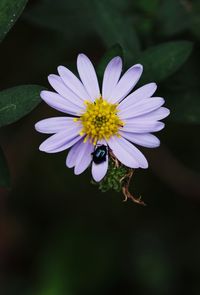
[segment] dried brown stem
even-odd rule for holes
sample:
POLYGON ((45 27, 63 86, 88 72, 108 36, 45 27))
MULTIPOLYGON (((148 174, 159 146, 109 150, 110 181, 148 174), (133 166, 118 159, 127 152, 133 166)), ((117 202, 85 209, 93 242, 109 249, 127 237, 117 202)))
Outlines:
POLYGON ((129 169, 128 173, 120 180, 122 182, 123 180, 124 184, 122 187, 122 191, 124 196, 124 200, 122 201, 126 202, 129 199, 131 199, 133 202, 143 206, 147 205, 142 201, 141 196, 139 198, 135 197, 129 192, 129 188, 130 182, 132 178, 134 170, 133 169, 129 169))
MULTIPOLYGON (((127 173, 120 179, 120 183, 122 184, 122 192, 124 196, 124 200, 122 201, 126 202, 129 199, 131 199, 133 202, 143 206, 147 205, 141 200, 141 195, 139 198, 135 197, 129 192, 129 188, 130 182, 132 178, 134 170, 133 169, 129 169, 127 173)), ((115 167, 118 168, 122 165, 115 156, 113 152, 109 148, 109 154, 111 158, 114 163, 115 167)))
POLYGON ((109 154, 111 158, 114 163, 116 168, 119 168, 120 164, 118 160, 113 153, 112 150, 109 150, 109 154))

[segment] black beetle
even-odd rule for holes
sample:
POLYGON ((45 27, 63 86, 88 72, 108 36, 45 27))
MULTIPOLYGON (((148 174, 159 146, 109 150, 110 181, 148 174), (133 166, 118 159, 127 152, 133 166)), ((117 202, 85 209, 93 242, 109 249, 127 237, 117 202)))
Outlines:
POLYGON ((108 153, 108 147, 105 145, 99 145, 101 146, 96 146, 98 147, 94 149, 96 150, 92 153, 93 157, 93 161, 95 164, 99 164, 105 161, 106 161, 106 157, 108 153))

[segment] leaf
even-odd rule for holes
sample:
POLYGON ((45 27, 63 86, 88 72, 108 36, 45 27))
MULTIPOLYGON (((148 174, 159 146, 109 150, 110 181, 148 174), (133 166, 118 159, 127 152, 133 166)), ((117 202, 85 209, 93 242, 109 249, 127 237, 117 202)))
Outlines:
MULTIPOLYGON (((78 25, 81 24, 80 20, 83 20, 83 15, 86 16, 85 13, 86 12, 84 8, 85 4, 84 4, 79 1, 75 1, 71 2, 59 0, 56 1, 52 0, 40 0, 36 4, 32 6, 25 12, 24 17, 31 22, 37 25, 64 33, 64 34, 68 35, 68 33, 74 37, 74 30, 78 27, 76 22, 78 21, 78 25), (71 24, 73 24, 73 31, 71 27, 66 27, 71 24), (81 10, 78 9, 81 8, 81 10)), ((85 23, 82 23, 82 30, 85 26, 85 23)))
POLYGON ((198 51, 196 53, 194 50, 194 54, 192 54, 191 58, 187 61, 179 72, 168 79, 166 82, 162 83, 162 94, 165 99, 166 97, 166 102, 168 107, 170 108, 171 112, 170 116, 168 117, 171 121, 180 123, 189 124, 200 124, 200 101, 199 97, 200 89, 199 81, 200 71, 197 61, 198 51))
POLYGON ((200 124, 200 108, 199 89, 194 90, 185 92, 178 92, 168 93, 167 98, 167 105, 169 108, 171 112, 170 117, 169 115, 169 120, 176 122, 187 124, 187 123, 192 124, 200 124))
POLYGON ((99 190, 102 190, 100 191, 105 192, 111 189, 116 190, 114 191, 120 192, 124 183, 122 180, 127 175, 128 171, 129 171, 127 167, 123 166, 123 165, 119 167, 115 167, 115 165, 113 161, 109 161, 109 165, 108 170, 106 175, 101 182, 97 183, 98 186, 99 184, 99 190))
POLYGON ((2 41, 5 36, 12 27, 22 12, 28 1, 29 0, 1 0, 0 3, 0 41, 2 41))
POLYGON ((200 4, 198 0, 197 1, 193 1, 192 5, 191 6, 191 28, 190 26, 191 31, 198 40, 200 40, 200 29, 199 31, 200 23, 200 4))
POLYGON ((57 33, 60 33, 65 39, 65 44, 68 44, 68 47, 72 47, 75 51, 79 48, 85 44, 87 37, 94 33, 94 28, 91 24, 91 19, 92 11, 89 0, 81 1, 51 0, 41 0, 38 1, 27 9, 24 15, 26 21, 30 22, 35 25, 48 29, 53 30, 57 33))
POLYGON ((161 35, 170 36, 180 33, 187 29, 190 25, 190 9, 186 7, 191 4, 187 5, 186 1, 163 0, 161 4, 159 9, 158 10, 158 21, 160 25, 159 26, 159 31, 161 31, 161 35))
POLYGON ((149 15, 153 14, 152 15, 158 10, 159 6, 159 0, 150 0, 152 1, 146 0, 139 0, 141 1, 136 1, 132 3, 134 7, 134 8, 147 14, 149 15))
POLYGON ((10 177, 9 170, 7 164, 6 159, 3 152, 1 148, 0 149, 0 187, 9 187, 10 185, 10 177))
POLYGON ((97 31, 101 37, 105 45, 109 47, 117 43, 121 45, 124 51, 125 56, 125 60, 129 62, 133 59, 133 56, 139 53, 140 47, 139 40, 135 31, 134 26, 131 20, 128 16, 125 16, 119 11, 115 9, 114 10, 115 6, 111 5, 109 1, 101 0, 102 1, 96 0, 92 2, 94 9, 93 13, 94 19, 94 25, 97 31))
POLYGON ((40 98, 39 94, 42 89, 44 89, 44 87, 36 85, 21 85, 23 86, 19 86, 7 89, 0 92, 0 127, 13 123, 20 119, 32 111, 40 102, 40 98))
POLYGON ((74 49, 80 48, 84 49, 88 39, 94 38, 98 33, 102 40, 108 48, 119 42, 125 50, 129 60, 132 58, 132 55, 139 51, 139 41, 136 35, 132 21, 127 16, 123 14, 123 10, 127 9, 128 0, 96 0, 74 1, 56 0, 58 1, 50 0, 40 0, 26 11, 25 16, 26 20, 37 25, 62 33, 65 37, 68 43, 68 47, 72 45, 74 49))
POLYGON ((101 80, 102 80, 105 68, 106 68, 106 66, 111 59, 117 56, 119 56, 123 58, 123 52, 122 48, 119 44, 115 44, 117 45, 112 46, 105 54, 101 59, 97 67, 97 73, 100 81, 101 80))
POLYGON ((142 53, 137 60, 137 63, 141 63, 144 67, 144 73, 142 78, 142 82, 153 81, 157 81, 155 82, 161 81, 165 79, 176 72, 185 62, 188 58, 192 50, 193 46, 191 42, 187 41, 176 41, 174 42, 169 42, 149 48, 142 53))

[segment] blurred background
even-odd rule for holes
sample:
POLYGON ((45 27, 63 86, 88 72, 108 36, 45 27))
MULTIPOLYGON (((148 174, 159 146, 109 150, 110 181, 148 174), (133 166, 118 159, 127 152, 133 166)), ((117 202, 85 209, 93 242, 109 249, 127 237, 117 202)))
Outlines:
POLYGON ((141 195, 148 206, 141 207, 129 201, 124 203, 121 194, 111 191, 103 193, 90 183, 91 179, 90 171, 78 176, 65 166, 66 151, 59 154, 46 154, 38 151, 38 146, 46 137, 34 131, 34 124, 39 120, 57 115, 56 111, 41 103, 30 113, 15 123, 2 127, 0 133, 0 142, 6 158, 10 173, 10 188, 1 187, 0 192, 0 295, 53 295, 148 294, 159 295, 200 294, 200 178, 199 167, 200 135, 200 0, 73 0, 31 0, 27 5, 19 19, 0 45, 0 84, 1 90, 23 84, 37 84, 48 88, 47 75, 56 72, 57 65, 65 65, 75 71, 77 53, 84 52, 89 56, 97 68, 100 79, 106 63, 113 56, 121 54, 124 58, 125 68, 135 63, 142 63, 144 67, 144 74, 140 84, 155 81, 160 85, 157 94, 166 98, 166 105, 171 111, 170 117, 165 120, 166 128, 158 135, 163 145, 153 150, 142 149, 151 165, 148 170, 136 170, 130 189, 137 195, 141 195))

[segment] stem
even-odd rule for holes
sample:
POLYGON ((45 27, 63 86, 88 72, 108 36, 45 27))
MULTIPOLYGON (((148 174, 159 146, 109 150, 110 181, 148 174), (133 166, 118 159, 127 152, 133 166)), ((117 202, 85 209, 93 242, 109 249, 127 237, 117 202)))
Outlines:
POLYGON ((134 197, 129 191, 129 188, 130 182, 132 178, 134 170, 132 169, 130 169, 126 175, 120 180, 124 182, 125 182, 123 186, 122 187, 122 191, 124 196, 124 200, 122 201, 126 202, 129 199, 131 199, 133 202, 143 206, 146 206, 146 204, 142 201, 141 196, 137 198, 138 197, 134 197))

